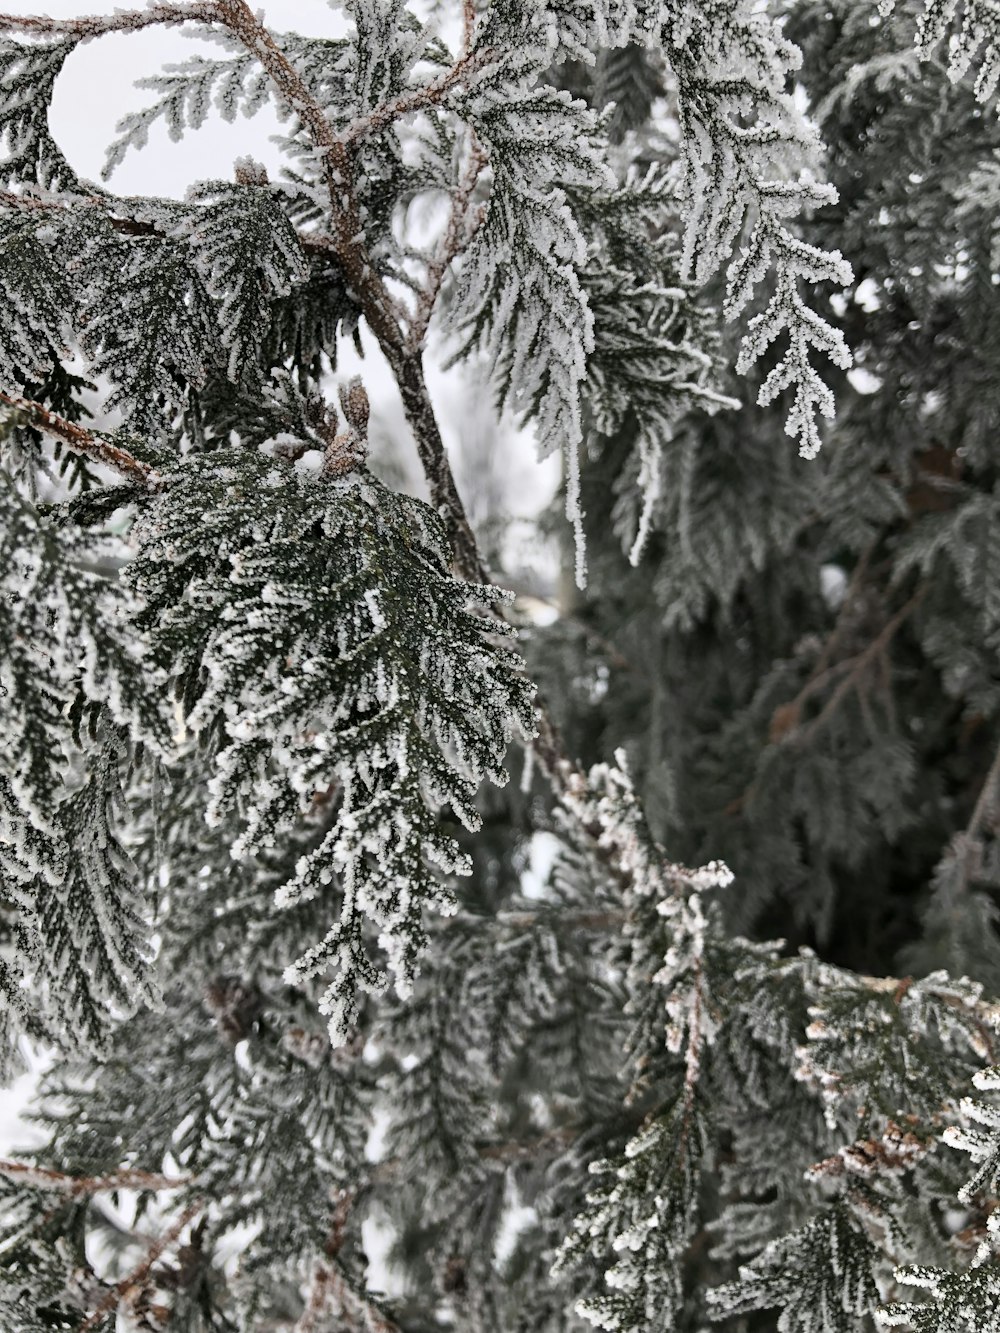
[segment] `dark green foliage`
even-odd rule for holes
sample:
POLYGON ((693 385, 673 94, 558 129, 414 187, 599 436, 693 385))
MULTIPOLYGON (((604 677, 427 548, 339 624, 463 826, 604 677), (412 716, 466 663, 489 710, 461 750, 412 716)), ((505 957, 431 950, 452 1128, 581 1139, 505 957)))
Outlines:
POLYGON ((75 43, 66 41, 31 46, 2 40, 0 44, 0 79, 4 92, 0 113, 0 140, 5 140, 6 150, 0 169, 0 180, 4 185, 23 184, 54 190, 74 190, 78 180, 49 131, 48 108, 53 93, 55 81, 75 43))
POLYGON ((259 853, 292 828, 316 800, 339 798, 340 818, 279 893, 280 905, 312 897, 337 869, 345 891, 341 920, 289 970, 288 979, 300 981, 332 967, 338 975, 322 1001, 338 1041, 350 1031, 357 1013, 355 991, 383 989, 387 975, 371 961, 363 933, 367 918, 375 922, 398 990, 408 993, 423 949, 423 910, 449 910, 454 901, 434 870, 461 873, 466 862, 438 820, 445 803, 468 828, 479 822, 471 801, 481 780, 505 781, 501 763, 515 724, 527 735, 533 727, 531 693, 513 653, 492 643, 507 627, 466 608, 474 597, 485 612, 498 595, 464 585, 449 577, 443 527, 426 505, 392 493, 364 474, 347 480, 311 476, 242 450, 209 454, 164 479, 164 498, 150 507, 138 527, 139 549, 128 578, 146 605, 139 622, 151 635, 151 661, 173 681, 187 723, 217 757, 206 817, 217 826, 235 815, 245 829, 231 844, 234 856, 259 853), (191 523, 195 505, 202 508, 203 522, 191 523))
POLYGON ((860 1326, 860 1319, 878 1303, 878 1293, 872 1270, 878 1255, 864 1229, 845 1207, 835 1205, 816 1216, 800 1231, 771 1243, 755 1261, 740 1270, 740 1281, 730 1288, 722 1287, 712 1294, 718 1311, 724 1316, 757 1309, 781 1309, 777 1327, 783 1333, 810 1333, 816 1326, 817 1312, 821 1312, 822 1327, 834 1333, 854 1333, 860 1326))

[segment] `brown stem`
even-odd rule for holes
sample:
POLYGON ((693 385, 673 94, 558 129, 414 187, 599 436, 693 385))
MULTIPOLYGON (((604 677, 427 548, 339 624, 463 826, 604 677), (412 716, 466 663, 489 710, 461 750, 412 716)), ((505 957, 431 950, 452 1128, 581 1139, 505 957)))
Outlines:
POLYGON ((452 196, 448 225, 438 254, 428 265, 426 289, 419 296, 417 307, 407 338, 408 349, 414 352, 422 346, 445 276, 450 265, 468 246, 485 216, 483 209, 478 210, 478 215, 470 218, 471 199, 481 172, 488 162, 488 156, 473 132, 470 156, 462 180, 452 196))
POLYGON ((25 16, 0 14, 0 32, 19 33, 28 36, 85 39, 121 31, 135 31, 155 25, 172 25, 191 21, 202 22, 213 22, 215 17, 211 3, 158 3, 147 9, 117 12, 111 15, 99 15, 60 19, 43 16, 25 16))
POLYGON ((470 52, 473 46, 475 33, 475 21, 476 17, 475 0, 463 0, 463 33, 462 50, 464 55, 470 52))
POLYGON ((455 482, 426 383, 420 354, 395 346, 385 350, 400 391, 405 414, 413 433, 419 457, 430 489, 433 505, 444 521, 453 547, 455 567, 461 578, 468 582, 488 583, 489 577, 482 563, 475 538, 455 482))
POLYGON ((1000 775, 1000 746, 998 746, 964 834, 965 838, 970 842, 978 838, 991 806, 995 802, 1000 775))
POLYGON ((176 1190, 189 1183, 189 1178, 174 1178, 139 1170, 121 1170, 105 1176, 91 1177, 79 1177, 30 1164, 3 1159, 0 1163, 0 1176, 23 1184, 27 1187, 63 1192, 72 1197, 126 1189, 142 1191, 176 1190))
POLYGON ((99 1326, 107 1315, 114 1310, 120 1301, 136 1296, 144 1290, 154 1265, 177 1240, 188 1225, 200 1212, 203 1205, 199 1203, 191 1203, 164 1235, 155 1240, 140 1263, 120 1282, 112 1286, 79 1327, 78 1333, 88 1333, 99 1326))
POLYGON ((926 587, 920 587, 913 595, 889 620, 879 633, 865 649, 849 660, 849 669, 817 716, 798 732, 798 739, 803 741, 820 729, 838 709, 845 698, 852 690, 857 688, 865 671, 880 658, 898 631, 922 601, 926 593, 926 587))
POLYGON ((0 390, 0 403, 26 415, 31 424, 77 453, 81 454, 118 472, 134 483, 149 489, 159 478, 154 468, 136 458, 126 450, 99 437, 82 427, 51 411, 37 402, 0 390))
POLYGON ((365 116, 354 121, 341 136, 341 141, 350 147, 370 134, 377 132, 402 117, 430 107, 441 105, 449 92, 466 78, 497 59, 497 52, 489 48, 477 51, 468 51, 460 57, 456 64, 431 83, 406 91, 395 98, 375 108, 365 116))

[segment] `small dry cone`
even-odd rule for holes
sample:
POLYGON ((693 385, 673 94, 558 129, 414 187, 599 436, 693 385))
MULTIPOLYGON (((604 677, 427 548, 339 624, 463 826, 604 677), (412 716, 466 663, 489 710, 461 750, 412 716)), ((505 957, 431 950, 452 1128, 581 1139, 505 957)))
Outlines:
POLYGON ((238 185, 249 186, 265 187, 270 183, 266 167, 249 156, 237 158, 234 164, 234 173, 235 181, 238 185))
POLYGON ((368 426, 370 412, 368 396, 360 378, 355 377, 340 388, 339 394, 341 406, 347 425, 346 431, 336 431, 337 420, 335 412, 328 408, 325 428, 321 433, 328 440, 321 475, 328 480, 345 476, 366 465, 368 426))

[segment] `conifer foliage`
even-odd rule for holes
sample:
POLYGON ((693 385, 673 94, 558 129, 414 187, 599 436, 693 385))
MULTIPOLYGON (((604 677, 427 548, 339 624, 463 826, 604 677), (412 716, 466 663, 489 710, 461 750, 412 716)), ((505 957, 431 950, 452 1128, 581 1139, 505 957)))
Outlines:
POLYGON ((997 19, 988 0, 342 0, 321 37, 280 31, 241 0, 152 0, 75 18, 0 14, 0 1067, 8 1081, 34 1053, 37 1147, 0 1158, 0 1329, 89 1333, 576 1332, 751 1333, 989 1333, 1000 1328, 1000 689, 1000 602, 997 19), (565 509, 534 531, 556 571, 488 570, 446 452, 424 359, 471 372, 563 468, 565 509), (122 120, 101 186, 79 178, 54 137, 50 111, 61 70, 81 43, 164 25, 212 38, 213 46, 143 82, 150 102, 122 120), (162 124, 172 137, 272 105, 279 117, 280 170, 243 157, 177 199, 116 195, 114 170, 162 124), (406 431, 388 444, 370 428, 385 395, 400 400, 406 431), (422 467, 426 499, 390 485, 411 442, 422 467), (364 373, 341 369, 350 338, 364 373))

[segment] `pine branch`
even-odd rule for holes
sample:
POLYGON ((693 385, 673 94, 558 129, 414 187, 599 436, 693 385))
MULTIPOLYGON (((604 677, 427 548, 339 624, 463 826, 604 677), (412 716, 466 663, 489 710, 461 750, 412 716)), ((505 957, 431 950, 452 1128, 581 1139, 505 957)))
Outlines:
MULTIPOLYGON (((353 163, 348 142, 337 135, 324 111, 271 33, 243 0, 214 0, 210 3, 183 5, 158 4, 148 11, 126 11, 111 15, 62 20, 0 14, 0 30, 28 35, 85 39, 113 32, 137 31, 147 26, 191 21, 224 26, 261 63, 281 97, 299 117, 322 157, 330 203, 333 246, 367 321, 399 381, 406 415, 413 432, 435 506, 445 519, 451 537, 458 571, 467 581, 482 582, 485 573, 448 461, 417 350, 407 351, 396 304, 379 277, 365 245, 364 230, 353 186, 353 163)), ((366 119, 364 132, 383 127, 398 115, 438 102, 468 75, 483 66, 485 53, 465 56, 443 79, 430 86, 366 119)))
MULTIPOLYGON (((992 1061, 998 1057, 998 1036, 1000 1032, 1000 1002, 981 999, 972 1000, 966 995, 958 996, 945 984, 939 989, 932 984, 933 978, 923 982, 926 991, 963 1017, 973 1016, 984 1057, 992 1061)), ((912 977, 875 976, 856 974, 852 979, 863 989, 877 995, 891 994, 897 1005, 915 981, 912 977)))
POLYGON ((889 620, 866 648, 843 664, 848 671, 817 716, 798 732, 797 739, 803 742, 825 725, 852 691, 858 690, 865 672, 883 655, 896 634, 922 602, 926 594, 926 586, 921 586, 889 620))
MULTIPOLYGON (((20 194, 0 189, 0 208, 27 213, 41 212, 67 214, 76 209, 90 207, 102 210, 105 220, 114 232, 122 235, 166 239, 167 232, 153 223, 133 217, 116 215, 114 209, 121 201, 107 195, 73 196, 71 200, 63 196, 40 193, 20 194)), ((336 243, 323 233, 297 230, 295 234, 304 251, 322 254, 336 250, 336 243)))
POLYGON ((67 446, 71 450, 118 472, 129 480, 146 489, 153 489, 160 477, 154 468, 138 459, 122 447, 101 438, 77 424, 49 410, 40 403, 0 390, 0 402, 26 416, 32 425, 67 446))

